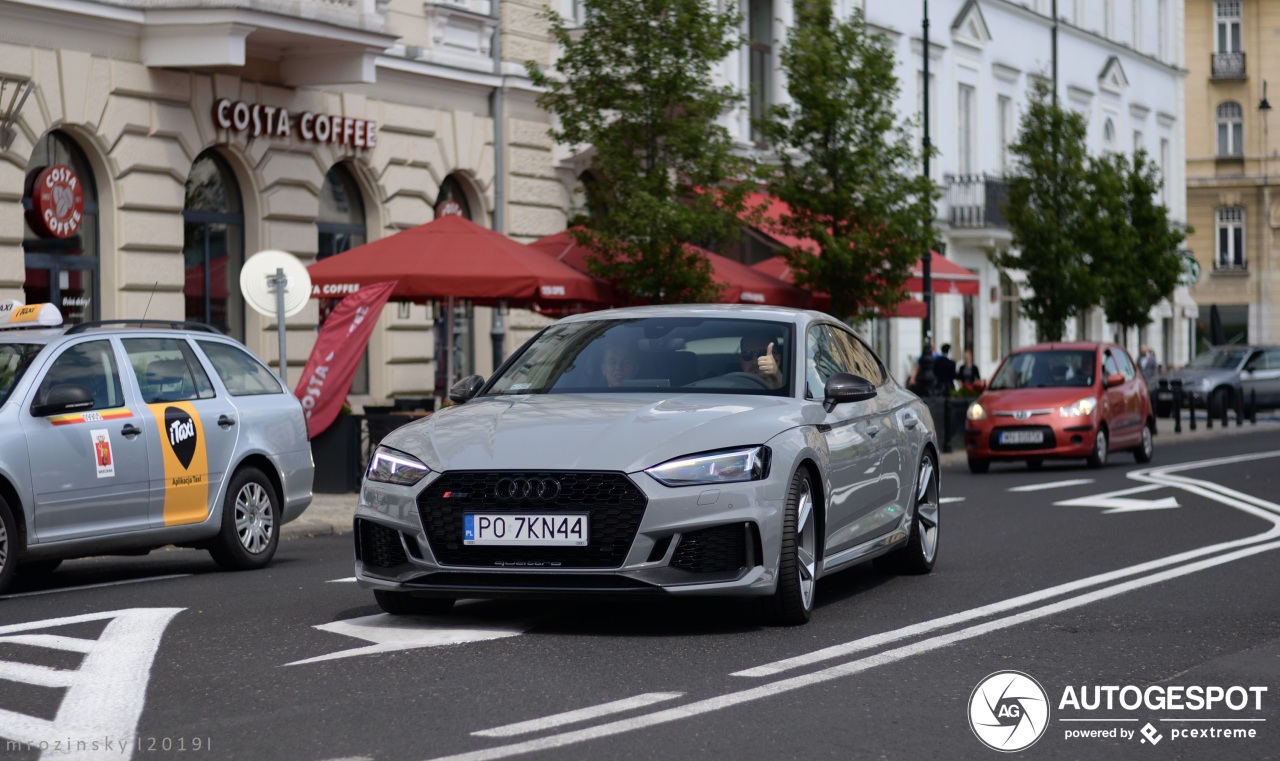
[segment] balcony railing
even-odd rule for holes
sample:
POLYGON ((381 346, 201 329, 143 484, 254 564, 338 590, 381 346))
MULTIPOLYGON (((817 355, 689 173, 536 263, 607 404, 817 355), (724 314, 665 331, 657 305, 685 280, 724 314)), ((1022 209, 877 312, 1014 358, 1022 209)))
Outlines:
POLYGON ((1007 200, 1007 185, 1003 179, 982 175, 946 175, 951 225, 958 228, 1002 228, 1007 226, 1002 209, 1007 200))
POLYGON ((1244 52, 1233 52, 1231 53, 1211 53, 1211 79, 1246 79, 1246 58, 1244 52))

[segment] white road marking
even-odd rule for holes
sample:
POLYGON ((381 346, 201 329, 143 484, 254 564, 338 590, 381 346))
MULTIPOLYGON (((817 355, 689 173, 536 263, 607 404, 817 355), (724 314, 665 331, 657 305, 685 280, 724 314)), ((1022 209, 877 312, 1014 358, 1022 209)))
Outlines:
POLYGON ((939 499, 939 503, 942 504, 956 503, 965 501, 966 498, 962 497, 944 497, 939 499))
POLYGON ((507 737, 531 733, 627 711, 682 697, 686 693, 680 692, 668 692, 666 693, 648 693, 620 700, 491 729, 472 732, 474 736, 497 737, 507 737))
POLYGON ((374 644, 288 663, 287 667, 356 656, 490 640, 523 634, 535 623, 531 620, 504 621, 499 623, 476 618, 470 619, 456 615, 444 615, 436 617, 409 617, 379 614, 314 626, 319 630, 365 640, 374 644))
POLYGON ((1010 492, 1031 492, 1063 488, 1080 485, 1086 485, 1094 483, 1094 479, 1083 478, 1027 485, 1011 488, 1007 490, 1010 492))
POLYGON ((1270 542, 1182 566, 1006 617, 990 621, 810 673, 783 679, 751 688, 640 716, 533 740, 438 758, 432 761, 485 761, 558 748, 702 715, 849 676, 920 655, 970 639, 1120 595, 1138 589, 1280 548, 1280 542, 1270 542))
MULTIPOLYGON (((0 627, 0 641, 48 648, 63 649, 86 654, 77 670, 52 669, 13 662, 0 662, 0 678, 31 684, 67 687, 55 718, 51 720, 0 709, 0 736, 21 743, 37 744, 54 740, 91 741, 106 738, 134 738, 144 704, 150 671, 164 631, 181 608, 136 608, 9 625, 0 627), (110 621, 96 639, 23 633, 105 619, 110 621)), ((60 754, 58 758, 78 760, 103 757, 101 749, 60 754)), ((129 760, 133 754, 132 742, 111 756, 129 760)))
POLYGON ((357 581, 356 577, 353 576, 349 577, 329 580, 325 583, 353 583, 357 581))
POLYGON ((194 574, 171 574, 151 577, 93 584, 78 586, 19 593, 0 595, 0 599, 8 599, 76 591, 147 582, 187 577, 194 574))

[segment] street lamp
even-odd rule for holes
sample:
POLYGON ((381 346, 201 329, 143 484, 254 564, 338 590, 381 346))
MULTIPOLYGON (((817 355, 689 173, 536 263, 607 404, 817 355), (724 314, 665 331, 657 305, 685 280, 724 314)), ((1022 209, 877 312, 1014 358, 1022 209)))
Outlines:
MULTIPOLYGON (((925 315, 922 327, 922 350, 916 377, 916 387, 912 390, 921 395, 932 394, 936 385, 931 329, 932 321, 932 292, 931 269, 932 244, 926 246, 922 261, 922 293, 925 306, 925 315)), ((926 181, 930 178, 930 161, 931 145, 929 125, 930 110, 929 105, 930 96, 929 63, 930 51, 928 9, 928 0, 923 0, 922 32, 923 36, 923 66, 922 99, 923 135, 922 139, 923 171, 926 181)))

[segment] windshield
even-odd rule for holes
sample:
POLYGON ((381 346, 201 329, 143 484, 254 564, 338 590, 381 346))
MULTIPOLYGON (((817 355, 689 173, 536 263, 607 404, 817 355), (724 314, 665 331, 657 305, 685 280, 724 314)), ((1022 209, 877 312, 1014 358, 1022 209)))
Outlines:
POLYGON ((22 377, 32 360, 43 348, 44 344, 28 343, 0 343, 0 405, 6 403, 13 389, 22 377))
POLYGON ((793 330, 790 324, 756 320, 682 317, 676 318, 609 319, 553 325, 537 336, 491 384, 485 395, 517 394, 666 392, 675 387, 690 392, 792 396, 793 330))
POLYGON ((1234 369, 1241 363, 1249 350, 1242 348, 1231 348, 1229 349, 1217 349, 1199 354, 1186 366, 1190 369, 1234 369))
POLYGON ((1049 350, 1012 354, 1000 367, 989 386, 991 390, 1004 389, 1058 387, 1089 387, 1093 385, 1096 368, 1095 352, 1088 350, 1049 350))

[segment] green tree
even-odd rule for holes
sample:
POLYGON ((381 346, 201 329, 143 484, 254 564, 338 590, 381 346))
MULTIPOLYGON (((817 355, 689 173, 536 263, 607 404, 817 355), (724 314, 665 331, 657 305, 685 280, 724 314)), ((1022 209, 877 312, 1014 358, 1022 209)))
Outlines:
POLYGON ((1157 202, 1162 182, 1157 169, 1140 150, 1131 161, 1121 154, 1111 154, 1090 160, 1089 180, 1097 206, 1096 223, 1087 229, 1096 237, 1089 241, 1099 277, 1101 304, 1108 320, 1127 329, 1146 325, 1151 321, 1150 312, 1158 304, 1172 295, 1181 272, 1181 263, 1176 253, 1187 235, 1170 222, 1167 208, 1157 202))
POLYGON ((1012 249, 992 253, 992 261, 1001 268, 1025 270, 1032 295, 1021 301, 1022 313, 1035 322, 1040 339, 1054 341, 1062 339, 1068 319, 1096 305, 1099 299, 1099 275, 1094 270, 1093 256, 1081 242, 1102 237, 1100 232, 1088 230, 1097 220, 1095 199, 1091 198, 1086 142, 1086 123, 1081 115, 1058 106, 1047 83, 1036 83, 1016 141, 1009 147, 1016 165, 1009 179, 1005 217, 1012 235, 1012 249))
POLYGON ((788 204, 791 211, 780 220, 787 233, 817 242, 819 254, 796 248, 785 252, 799 286, 831 293, 833 312, 839 316, 861 318, 892 307, 902 300, 912 264, 928 252, 935 238, 933 226, 937 188, 918 171, 919 154, 913 147, 908 122, 898 122, 895 103, 899 91, 892 51, 883 35, 869 33, 861 11, 856 8, 845 22, 836 19, 830 0, 800 0, 795 5, 796 20, 780 58, 792 104, 772 107, 766 121, 758 126, 777 152, 777 164, 767 168, 766 183, 770 193, 788 204))
POLYGON ((732 242, 738 234, 738 218, 748 186, 737 181, 749 173, 749 164, 733 153, 731 134, 716 120, 741 98, 731 87, 714 85, 711 72, 741 43, 738 13, 717 11, 715 5, 701 0, 586 0, 586 21, 572 33, 563 16, 548 10, 552 36, 563 50, 551 73, 530 62, 525 65, 535 85, 544 90, 537 103, 558 117, 560 126, 551 135, 574 151, 593 148, 592 167, 596 185, 593 191, 607 204, 608 214, 592 218, 590 229, 576 232, 579 242, 591 250, 590 270, 612 283, 627 299, 638 302, 715 301, 720 293, 705 257, 689 250, 686 244, 717 246, 732 242))

